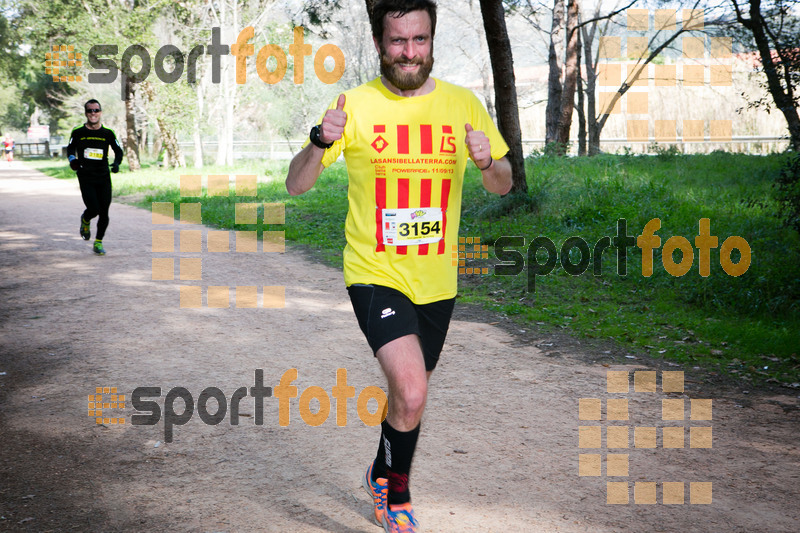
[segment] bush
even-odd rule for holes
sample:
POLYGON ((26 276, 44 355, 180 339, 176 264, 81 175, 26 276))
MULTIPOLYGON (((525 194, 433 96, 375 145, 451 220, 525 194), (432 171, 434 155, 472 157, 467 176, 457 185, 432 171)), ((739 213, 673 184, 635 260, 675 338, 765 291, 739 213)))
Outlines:
POLYGON ((779 176, 774 185, 777 189, 776 198, 779 205, 779 215, 783 220, 785 225, 800 233, 800 154, 794 154, 786 163, 780 172, 779 176))

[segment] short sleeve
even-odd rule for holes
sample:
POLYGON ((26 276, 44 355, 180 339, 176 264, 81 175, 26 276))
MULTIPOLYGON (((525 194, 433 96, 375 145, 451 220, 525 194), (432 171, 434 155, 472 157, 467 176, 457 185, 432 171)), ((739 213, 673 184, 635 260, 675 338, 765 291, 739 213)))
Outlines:
POLYGON ((472 129, 478 131, 483 131, 489 139, 492 148, 491 152, 492 158, 496 160, 501 158, 508 153, 509 147, 494 123, 483 105, 474 94, 471 94, 471 101, 470 101, 472 121, 472 129))

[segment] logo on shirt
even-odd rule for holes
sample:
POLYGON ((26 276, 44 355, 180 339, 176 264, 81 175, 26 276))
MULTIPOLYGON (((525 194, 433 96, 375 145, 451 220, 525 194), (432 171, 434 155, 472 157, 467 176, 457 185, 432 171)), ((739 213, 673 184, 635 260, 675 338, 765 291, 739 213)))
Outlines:
POLYGON ((452 126, 446 125, 442 125, 442 131, 443 135, 442 135, 440 147, 440 153, 445 153, 452 154, 456 152, 455 140, 455 136, 452 135, 452 126))
POLYGON ((371 144, 372 147, 379 153, 380 153, 388 146, 388 142, 381 136, 378 136, 371 144))
MULTIPOLYGON (((395 126, 396 130, 396 153, 399 155, 410 153, 412 140, 416 142, 416 139, 412 139, 411 129, 409 125, 399 124, 395 126)), ((430 124, 422 124, 418 126, 419 130, 419 154, 434 154, 434 145, 433 126, 430 124)), ((441 125, 441 136, 439 140, 439 154, 452 154, 456 153, 455 137, 453 134, 453 128, 449 125, 441 125)), ((376 138, 372 141, 371 145, 379 154, 390 145, 382 134, 386 134, 386 125, 373 125, 373 133, 377 134, 376 138)))

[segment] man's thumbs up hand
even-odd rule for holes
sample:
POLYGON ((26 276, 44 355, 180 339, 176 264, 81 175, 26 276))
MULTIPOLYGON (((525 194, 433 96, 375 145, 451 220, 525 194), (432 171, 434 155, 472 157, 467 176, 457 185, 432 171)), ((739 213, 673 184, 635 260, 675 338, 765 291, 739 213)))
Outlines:
POLYGON ((335 142, 342 138, 347 119, 347 115, 344 109, 346 98, 344 94, 340 94, 338 99, 336 108, 328 110, 323 118, 320 128, 320 139, 323 143, 328 144, 335 142))
POLYGON ((475 164, 482 169, 488 168, 491 163, 491 148, 489 140, 483 131, 474 131, 470 123, 465 124, 466 136, 465 140, 470 156, 475 164))

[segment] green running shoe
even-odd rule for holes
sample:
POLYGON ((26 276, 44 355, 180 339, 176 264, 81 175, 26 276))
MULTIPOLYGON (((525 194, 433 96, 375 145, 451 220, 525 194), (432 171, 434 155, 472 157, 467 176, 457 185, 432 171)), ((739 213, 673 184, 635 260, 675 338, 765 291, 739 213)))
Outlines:
POLYGON ((105 255, 105 251, 102 245, 102 241, 95 241, 93 246, 93 250, 95 254, 100 255, 105 255))
POLYGON ((80 235, 83 239, 88 241, 90 238, 90 226, 89 222, 83 221, 85 220, 81 216, 80 235))

